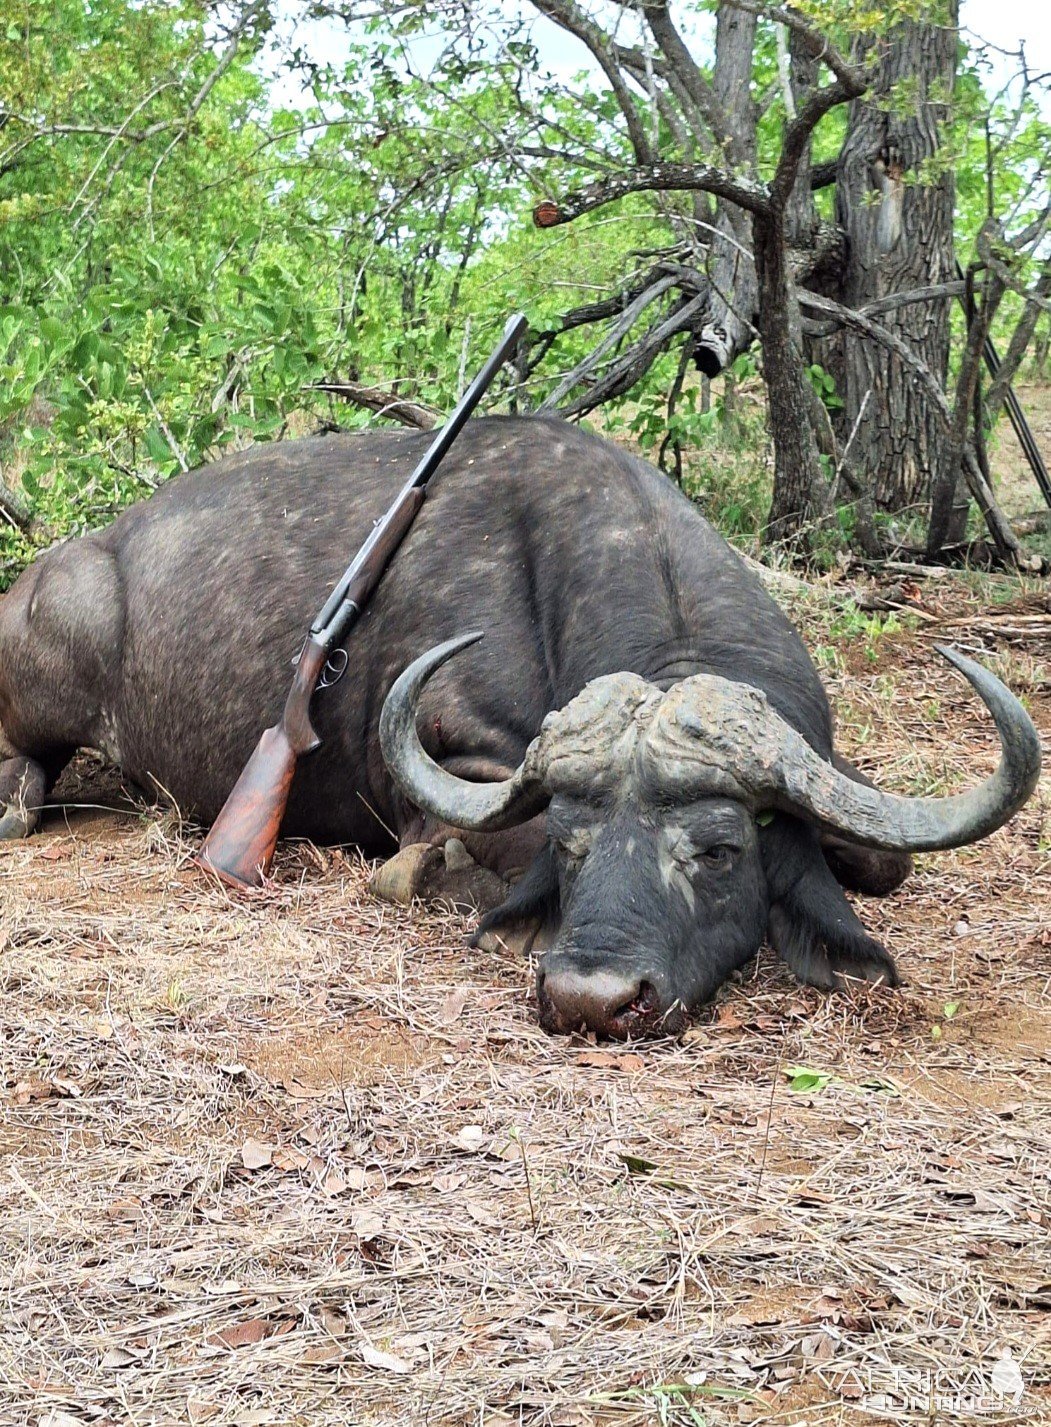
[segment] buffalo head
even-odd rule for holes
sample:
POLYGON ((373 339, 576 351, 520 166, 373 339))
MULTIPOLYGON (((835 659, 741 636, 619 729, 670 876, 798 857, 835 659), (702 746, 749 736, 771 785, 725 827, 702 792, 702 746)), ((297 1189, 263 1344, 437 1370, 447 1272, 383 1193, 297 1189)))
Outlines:
POLYGON ((482 925, 545 914, 557 926, 553 945, 538 964, 537 989, 542 1024, 550 1031, 590 1030, 620 1038, 677 1029, 768 938, 803 981, 831 987, 850 977, 896 983, 892 959, 862 928, 824 858, 817 835, 820 830, 862 847, 902 852, 949 848, 975 841, 1004 823, 1029 798, 1040 770, 1037 732, 1020 704, 992 674, 952 650, 939 650, 974 686, 994 717, 1004 751, 998 770, 978 788, 950 798, 903 798, 850 779, 819 755, 771 706, 762 690, 713 675, 698 674, 663 690, 635 674, 617 673, 593 680, 565 707, 548 715, 513 776, 499 783, 470 783, 432 761, 416 734, 416 709, 425 682, 446 660, 482 636, 474 633, 442 644, 415 661, 394 684, 383 709, 379 737, 394 780, 416 805, 455 827, 474 830, 506 829, 547 811, 548 846, 505 902, 482 925))

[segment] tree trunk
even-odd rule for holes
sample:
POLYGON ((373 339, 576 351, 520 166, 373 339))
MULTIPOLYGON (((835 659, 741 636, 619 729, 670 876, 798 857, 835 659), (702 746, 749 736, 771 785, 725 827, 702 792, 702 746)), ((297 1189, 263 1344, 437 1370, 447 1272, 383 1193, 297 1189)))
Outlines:
POLYGON ((753 218, 753 246, 759 293, 760 329, 770 425, 774 438, 775 463, 773 497, 764 538, 768 543, 790 541, 806 551, 815 526, 823 522, 829 511, 828 491, 822 480, 814 429, 808 417, 810 394, 794 327, 795 299, 788 265, 783 213, 753 218))
MULTIPOLYGON (((958 37, 955 31, 957 0, 951 0, 946 24, 904 22, 890 33, 874 90, 851 105, 847 137, 839 158, 836 189, 837 217, 848 241, 846 266, 837 300, 854 308, 900 291, 948 281, 954 277, 953 223, 954 183, 951 171, 923 172, 940 147, 939 123, 944 119, 955 73, 958 37)), ((900 512, 927 504, 933 474, 940 471, 949 452, 948 435, 936 411, 895 354, 855 333, 844 332, 838 341, 840 356, 833 368, 844 403, 840 429, 849 433, 864 407, 854 446, 858 473, 882 510, 900 512)), ((949 353, 949 302, 943 298, 904 307, 884 315, 880 321, 922 358, 940 385, 945 383, 949 353)))

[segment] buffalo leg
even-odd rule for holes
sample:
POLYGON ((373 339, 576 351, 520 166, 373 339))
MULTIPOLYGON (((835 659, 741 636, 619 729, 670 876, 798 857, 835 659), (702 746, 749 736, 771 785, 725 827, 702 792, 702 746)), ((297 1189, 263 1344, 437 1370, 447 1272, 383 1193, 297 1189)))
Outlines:
POLYGON ((413 842, 403 846, 375 872, 370 882, 372 892, 385 900, 406 905, 417 899, 436 902, 445 902, 483 912, 503 899, 507 890, 506 883, 492 871, 479 865, 466 849, 461 839, 450 835, 442 842, 413 842))
POLYGON ((29 757, 19 756, 0 761, 0 840, 14 840, 29 836, 39 824, 43 802, 54 781, 43 764, 29 757))
POLYGON ((406 816, 399 851, 378 869, 369 885, 376 896, 405 905, 416 899, 447 902, 471 908, 484 914, 505 901, 510 886, 529 866, 544 840, 543 819, 502 833, 489 834, 465 833, 415 811, 406 816))

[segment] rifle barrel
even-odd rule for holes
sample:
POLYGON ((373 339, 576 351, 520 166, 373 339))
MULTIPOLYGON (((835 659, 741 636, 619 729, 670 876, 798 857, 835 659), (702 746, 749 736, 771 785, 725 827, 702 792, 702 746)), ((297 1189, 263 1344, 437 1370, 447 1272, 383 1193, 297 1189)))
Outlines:
MULTIPOLYGON (((1051 507, 1051 478, 1014 389, 1010 384, 1006 388, 1004 403, 1013 429, 1046 503, 1051 507)), ((983 354, 986 366, 991 376, 995 379, 1001 369, 1001 361, 991 337, 987 336, 983 345, 983 354)), ((968 326, 975 318, 975 304, 966 294, 960 299, 966 310, 968 326)), ((966 276, 958 259, 956 265, 957 276, 961 281, 966 276)))
POLYGON ((349 587, 366 566, 409 493, 416 489, 424 489, 458 434, 473 412, 499 369, 512 353, 529 324, 524 314, 516 314, 508 319, 500 342, 433 440, 391 507, 379 521, 325 602, 311 626, 311 635, 330 644, 345 632, 359 611, 355 602, 346 600, 349 587))

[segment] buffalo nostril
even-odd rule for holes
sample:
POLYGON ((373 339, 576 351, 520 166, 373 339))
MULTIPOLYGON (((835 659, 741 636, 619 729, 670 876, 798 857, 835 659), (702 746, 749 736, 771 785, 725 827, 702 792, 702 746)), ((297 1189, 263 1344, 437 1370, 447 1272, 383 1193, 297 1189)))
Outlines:
POLYGON ((650 1015, 657 1010, 659 1002, 658 992, 651 982, 643 980, 638 985, 633 996, 613 1012, 613 1018, 618 1019, 630 1017, 637 1018, 642 1018, 650 1015))
POLYGON ((583 1028, 598 1034, 622 1038, 641 1033, 655 1020, 660 1008, 660 997, 654 982, 624 974, 610 966, 582 964, 572 957, 556 954, 538 969, 536 982, 542 1023, 547 1030, 569 1032, 583 1028))

